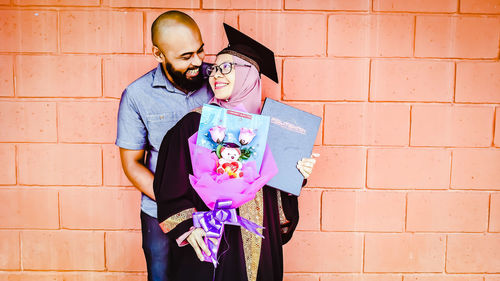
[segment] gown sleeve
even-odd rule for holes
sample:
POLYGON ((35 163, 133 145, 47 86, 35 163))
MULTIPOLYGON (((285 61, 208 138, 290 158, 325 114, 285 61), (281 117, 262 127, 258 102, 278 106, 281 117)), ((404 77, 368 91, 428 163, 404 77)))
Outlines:
MULTIPOLYGON (((280 225, 282 240, 283 245, 287 243, 291 238, 298 224, 299 218, 298 197, 294 195, 283 192, 278 190, 277 199, 278 197, 278 204, 280 220, 280 225)), ((304 179, 302 186, 303 188, 307 183, 307 179, 304 179)))
POLYGON ((163 231, 172 238, 175 239, 188 231, 193 226, 192 219, 192 214, 199 209, 204 209, 204 204, 200 205, 201 200, 192 187, 189 181, 189 174, 192 174, 192 169, 188 143, 188 138, 195 133, 198 129, 200 118, 200 113, 192 112, 185 116, 173 127, 168 131, 163 140, 159 150, 157 165, 153 185, 157 205, 158 215, 158 220, 163 231))

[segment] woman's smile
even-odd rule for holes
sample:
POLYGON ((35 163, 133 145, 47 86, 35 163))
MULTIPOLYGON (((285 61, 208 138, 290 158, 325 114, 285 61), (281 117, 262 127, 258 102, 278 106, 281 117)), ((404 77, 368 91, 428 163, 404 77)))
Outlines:
POLYGON ((220 89, 228 85, 230 83, 219 81, 217 81, 213 84, 215 84, 215 89, 220 89))

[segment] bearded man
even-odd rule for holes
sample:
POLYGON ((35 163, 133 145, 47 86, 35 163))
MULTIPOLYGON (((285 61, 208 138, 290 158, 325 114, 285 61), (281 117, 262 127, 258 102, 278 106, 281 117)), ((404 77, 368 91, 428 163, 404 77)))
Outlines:
POLYGON ((128 178, 137 189, 142 192, 141 211, 141 222, 143 245, 148 271, 148 280, 161 281, 167 280, 166 272, 168 263, 169 241, 167 237, 160 228, 157 218, 157 209, 153 189, 153 182, 159 149, 163 138, 167 131, 177 123, 185 114, 209 101, 213 97, 207 82, 203 75, 206 65, 202 62, 205 56, 203 40, 196 22, 186 14, 178 11, 168 11, 159 16, 152 25, 151 29, 153 48, 153 56, 159 63, 157 67, 136 80, 125 89, 122 95, 119 108, 116 145, 119 146, 122 165, 125 173, 128 178))

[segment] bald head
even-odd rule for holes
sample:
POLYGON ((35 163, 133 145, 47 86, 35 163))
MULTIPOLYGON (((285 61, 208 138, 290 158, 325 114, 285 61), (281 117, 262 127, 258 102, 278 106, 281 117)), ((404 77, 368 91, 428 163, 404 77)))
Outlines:
POLYGON ((151 27, 151 36, 153 45, 158 46, 159 42, 169 38, 174 37, 171 35, 181 31, 186 32, 191 32, 196 35, 200 34, 199 28, 194 20, 188 15, 180 11, 172 10, 173 11, 168 11, 162 14, 156 18, 151 27))

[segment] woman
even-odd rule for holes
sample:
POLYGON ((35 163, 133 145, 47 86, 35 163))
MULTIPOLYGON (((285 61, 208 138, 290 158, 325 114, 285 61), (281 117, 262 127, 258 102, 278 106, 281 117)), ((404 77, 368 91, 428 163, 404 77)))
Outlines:
MULTIPOLYGON (((202 251, 209 255, 209 251, 203 240, 205 234, 203 228, 193 228, 192 215, 195 211, 208 211, 208 208, 190 184, 188 176, 193 173, 187 139, 199 130, 200 114, 192 111, 182 119, 166 134, 160 149, 154 184, 155 194, 158 206, 158 216, 162 228, 168 236, 177 241, 179 247, 173 246, 170 251, 169 280, 283 280, 283 260, 282 245, 290 239, 299 219, 297 198, 267 186, 263 187, 252 200, 238 208, 239 215, 264 227, 262 232, 264 239, 237 226, 226 225, 218 253, 218 265, 214 270, 214 265, 203 261, 202 251)), ((209 81, 215 96, 211 103, 217 104, 221 107, 254 113, 260 113, 261 93, 260 72, 277 81, 273 53, 270 64, 269 50, 252 39, 229 26, 225 26, 230 46, 219 53, 213 66, 208 68, 209 81)), ((312 170, 314 159, 307 159, 298 163, 298 168, 306 178, 312 170)))

